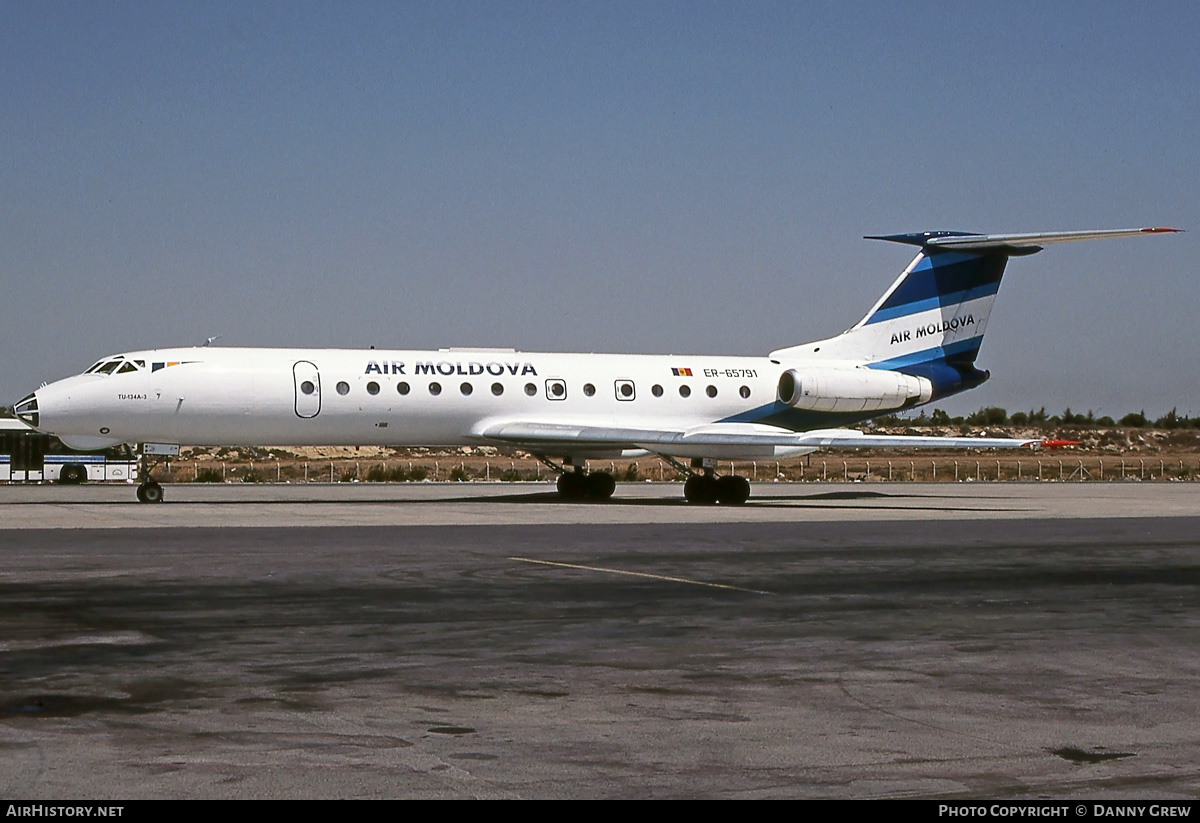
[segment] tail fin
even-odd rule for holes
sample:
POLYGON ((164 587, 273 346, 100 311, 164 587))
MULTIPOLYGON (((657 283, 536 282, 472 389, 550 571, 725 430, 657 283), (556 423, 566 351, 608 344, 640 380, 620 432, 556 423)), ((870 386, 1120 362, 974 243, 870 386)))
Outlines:
POLYGON ((1179 230, 1155 228, 1058 233, 987 235, 956 232, 928 232, 866 238, 920 246, 920 252, 860 322, 842 334, 829 339, 771 352, 772 359, 834 360, 930 378, 937 397, 967 389, 986 380, 988 374, 973 367, 1008 259, 1040 252, 1045 244, 1173 232, 1179 230))

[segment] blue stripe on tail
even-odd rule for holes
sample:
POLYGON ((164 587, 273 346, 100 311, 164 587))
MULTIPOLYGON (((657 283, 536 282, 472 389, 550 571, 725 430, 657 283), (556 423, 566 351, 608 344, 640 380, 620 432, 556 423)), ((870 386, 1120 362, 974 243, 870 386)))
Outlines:
POLYGON ((870 324, 918 313, 924 311, 950 305, 954 305, 987 296, 995 295, 999 288, 999 280, 995 282, 988 283, 961 291, 927 298, 876 310, 867 320, 865 324, 870 324))
POLYGON ((997 294, 1008 257, 1001 255, 981 255, 957 252, 931 252, 926 250, 926 254, 865 321, 863 326, 936 308, 953 305, 997 294))

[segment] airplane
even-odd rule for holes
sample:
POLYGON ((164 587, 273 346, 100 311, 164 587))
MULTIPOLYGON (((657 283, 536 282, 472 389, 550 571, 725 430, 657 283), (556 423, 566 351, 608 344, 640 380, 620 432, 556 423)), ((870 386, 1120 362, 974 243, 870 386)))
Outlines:
MULTIPOLYGON (((1049 441, 1009 438, 872 435, 846 427, 966 391, 990 378, 975 363, 1008 258, 1034 254, 1048 244, 1173 233, 1177 228, 1134 229, 1021 234, 986 234, 940 231, 865 237, 918 247, 916 256, 857 324, 835 337, 775 350, 764 356, 526 353, 511 349, 370 350, 194 347, 127 352, 103 358, 81 374, 43 386, 13 406, 17 418, 79 450, 141 442, 146 454, 177 454, 179 446, 379 445, 417 447, 497 446, 527 451, 558 472, 557 491, 566 499, 609 499, 617 485, 611 473, 587 470, 587 461, 658 455, 687 475, 683 495, 689 503, 741 505, 751 496, 750 482, 737 474, 716 476, 716 461, 778 459, 830 448, 1001 448, 1053 446, 1049 441)), ((136 496, 143 502, 162 502, 163 489, 145 470, 136 496)))

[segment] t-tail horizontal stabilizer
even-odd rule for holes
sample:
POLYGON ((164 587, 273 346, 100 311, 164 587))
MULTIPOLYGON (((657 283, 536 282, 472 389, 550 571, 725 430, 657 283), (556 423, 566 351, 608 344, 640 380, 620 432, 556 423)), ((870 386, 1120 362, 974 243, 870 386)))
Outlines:
POLYGON ((1013 234, 982 234, 948 231, 937 231, 881 236, 867 236, 863 239, 882 240, 920 246, 929 250, 949 249, 963 251, 985 251, 1000 252, 1008 256, 1018 256, 1038 252, 1044 245, 1099 239, 1109 239, 1141 236, 1150 234, 1177 233, 1182 230, 1171 228, 1152 227, 1132 229, 1013 234))
POLYGON ((938 231, 866 237, 920 247, 917 255, 858 323, 842 334, 825 340, 773 351, 770 356, 787 367, 797 362, 811 367, 816 360, 838 368, 854 367, 890 371, 927 381, 932 388, 931 396, 921 398, 921 403, 962 392, 987 380, 988 373, 974 366, 1009 257, 1035 254, 1046 244, 1176 233, 1178 228, 1138 228, 1134 229, 1033 233, 996 234, 938 231))

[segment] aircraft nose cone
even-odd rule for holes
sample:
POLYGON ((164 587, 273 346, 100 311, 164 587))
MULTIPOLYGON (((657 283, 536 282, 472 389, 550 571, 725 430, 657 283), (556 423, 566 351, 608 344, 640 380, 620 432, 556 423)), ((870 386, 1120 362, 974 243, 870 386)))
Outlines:
POLYGON ((40 417, 38 400, 36 392, 24 398, 15 405, 13 411, 16 417, 33 427, 38 428, 40 424, 40 417))

